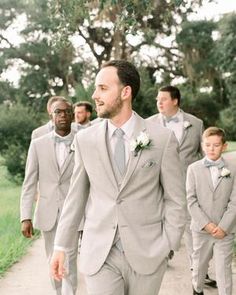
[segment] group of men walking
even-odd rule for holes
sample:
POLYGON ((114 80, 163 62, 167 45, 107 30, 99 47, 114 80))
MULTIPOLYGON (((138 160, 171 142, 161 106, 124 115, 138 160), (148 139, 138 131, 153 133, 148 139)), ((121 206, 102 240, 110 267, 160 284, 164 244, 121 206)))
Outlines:
MULTIPOLYGON (((84 217, 83 235, 80 252, 80 270, 84 276, 89 295, 157 295, 167 266, 167 261, 179 247, 181 238, 185 228, 185 238, 190 264, 190 268, 193 272, 193 294, 203 294, 203 279, 211 286, 216 287, 216 282, 207 275, 207 266, 211 255, 209 254, 204 267, 201 282, 196 279, 196 260, 192 261, 194 250, 190 214, 187 214, 185 181, 188 166, 203 157, 201 145, 203 129, 203 122, 194 116, 183 112, 180 108, 181 95, 177 87, 169 86, 161 88, 156 96, 159 113, 145 120, 132 110, 132 102, 140 89, 140 79, 138 71, 131 63, 121 60, 115 60, 103 64, 96 77, 95 90, 92 97, 95 103, 99 119, 97 124, 92 124, 89 120, 92 109, 88 106, 79 104, 75 106, 75 113, 86 119, 81 123, 73 123, 73 109, 71 103, 63 97, 52 97, 48 103, 48 111, 51 117, 50 122, 32 133, 32 140, 29 149, 21 198, 21 212, 22 232, 27 238, 33 234, 32 213, 35 197, 39 191, 34 214, 34 226, 42 231, 48 259, 51 263, 52 281, 57 294, 69 295, 76 293, 77 277, 78 229, 84 217)), ((224 284, 221 279, 219 289, 220 295, 231 295, 229 280, 224 284)), ((231 171, 230 189, 234 184, 234 170, 231 171)), ((229 188, 227 193, 234 202, 229 188)), ((222 136, 216 133, 207 136, 222 136)), ((206 232, 205 223, 201 230, 206 232)), ((229 208, 234 213, 234 205, 229 208)), ((232 219, 231 228, 236 220, 232 219)))

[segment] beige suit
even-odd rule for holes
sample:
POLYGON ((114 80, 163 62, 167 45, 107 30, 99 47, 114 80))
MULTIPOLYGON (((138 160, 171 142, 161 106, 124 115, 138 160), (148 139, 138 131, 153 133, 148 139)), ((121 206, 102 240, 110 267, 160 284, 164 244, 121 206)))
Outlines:
POLYGON ((31 139, 35 139, 44 135, 52 131, 53 130, 53 126, 51 121, 50 121, 45 124, 33 130, 31 135, 31 139))
POLYGON ((187 180, 186 184, 188 207, 192 218, 191 225, 191 229, 193 232, 193 244, 194 248, 193 257, 193 285, 196 291, 201 292, 203 288, 205 275, 206 275, 209 261, 214 253, 215 258, 216 278, 220 295, 232 295, 232 275, 231 268, 234 234, 236 230, 236 189, 235 176, 236 170, 235 166, 225 160, 225 166, 230 172, 230 176, 220 177, 215 188, 213 186, 210 169, 204 166, 202 159, 189 166, 187 174, 187 180), (224 239, 216 239, 202 229, 210 222, 213 222, 221 228, 228 234, 224 239))
POLYGON ((186 213, 186 206, 183 181, 178 154, 178 145, 173 133, 165 128, 149 122, 136 115, 136 121, 134 139, 142 130, 148 134, 151 140, 150 148, 139 151, 137 156, 131 151, 126 173, 119 188, 113 172, 106 141, 107 120, 78 133, 75 138, 75 167, 69 192, 67 196, 59 223, 55 241, 55 245, 67 248, 70 244, 70 239, 74 234, 84 213, 88 195, 90 199, 85 214, 85 222, 80 257, 80 269, 86 276, 91 276, 97 273, 103 266, 113 245, 116 232, 118 227, 119 234, 125 257, 133 270, 139 274, 148 275, 156 271, 163 262, 171 249, 178 250, 185 223, 186 213))
MULTIPOLYGON (((187 170, 188 166, 194 162, 202 158, 203 154, 201 147, 201 139, 203 131, 203 121, 192 115, 181 111, 183 115, 184 122, 189 122, 188 127, 184 128, 183 135, 180 141, 179 146, 179 154, 181 162, 183 166, 185 177, 187 170)), ((184 235, 185 243, 188 252, 190 264, 190 269, 192 266, 192 258, 191 258, 193 251, 192 234, 190 228, 190 215, 188 214, 187 222, 184 235)), ((163 125, 163 122, 161 114, 157 114, 147 119, 157 124, 163 125)))
MULTIPOLYGON (((58 221, 68 189, 74 165, 74 152, 70 152, 61 169, 59 169, 56 158, 55 147, 53 136, 53 131, 47 134, 31 141, 26 164, 25 177, 22 188, 20 210, 21 208, 21 221, 29 219, 32 219, 32 212, 35 201, 35 195, 38 188, 39 190, 39 195, 34 212, 34 227, 42 231, 44 237, 47 256, 49 260, 53 250, 53 242, 58 221)), ((74 244, 70 252, 73 261, 71 263, 73 288, 76 289, 76 278, 74 278, 76 270, 76 239, 74 239, 74 244)), ((60 294, 60 284, 56 284, 56 288, 58 288, 58 294, 60 294)), ((73 294, 68 292, 67 292, 67 294, 73 294)), ((74 236, 76 238, 76 232, 74 236)))

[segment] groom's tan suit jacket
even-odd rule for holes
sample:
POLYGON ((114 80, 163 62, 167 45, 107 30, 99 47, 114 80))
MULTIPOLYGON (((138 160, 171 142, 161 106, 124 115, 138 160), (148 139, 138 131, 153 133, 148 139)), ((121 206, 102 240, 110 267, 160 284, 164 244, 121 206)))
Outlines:
POLYGON ((39 196, 36 205, 34 215, 34 227, 43 231, 48 231, 52 229, 57 220, 59 212, 61 212, 64 201, 67 194, 74 165, 74 152, 70 152, 61 169, 59 169, 56 158, 55 145, 53 137, 53 131, 47 134, 31 141, 28 154, 25 173, 25 177, 22 188, 21 199, 21 221, 28 219, 32 219, 32 212, 35 201, 36 190, 39 190, 39 196))
POLYGON ((140 151, 136 155, 131 151, 126 173, 120 186, 118 186, 113 170, 107 145, 107 120, 104 121, 76 134, 75 139, 75 166, 69 190, 59 223, 55 240, 56 246, 65 248, 69 247, 71 237, 73 236, 85 211, 85 207, 89 196, 89 201, 86 209, 84 231, 80 255, 80 268, 83 273, 91 275, 99 271, 105 261, 114 242, 114 238, 118 227, 119 234, 126 258, 133 269, 140 274, 150 274, 154 272, 166 257, 171 249, 175 250, 179 248, 181 238, 184 228, 186 216, 186 202, 183 177, 181 171, 178 153, 178 143, 172 132, 165 128, 144 120, 135 113, 136 123, 133 135, 135 139, 142 131, 147 133, 151 141, 151 147, 140 151))

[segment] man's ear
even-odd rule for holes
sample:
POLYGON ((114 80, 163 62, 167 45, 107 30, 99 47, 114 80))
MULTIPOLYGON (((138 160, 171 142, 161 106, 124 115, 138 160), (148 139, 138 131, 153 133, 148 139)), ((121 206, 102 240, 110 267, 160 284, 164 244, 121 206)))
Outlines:
POLYGON ((175 99, 173 99, 175 107, 176 106, 178 106, 178 99, 176 97, 175 99))
POLYGON ((126 99, 132 97, 132 90, 130 86, 128 85, 124 87, 121 92, 121 98, 126 99))

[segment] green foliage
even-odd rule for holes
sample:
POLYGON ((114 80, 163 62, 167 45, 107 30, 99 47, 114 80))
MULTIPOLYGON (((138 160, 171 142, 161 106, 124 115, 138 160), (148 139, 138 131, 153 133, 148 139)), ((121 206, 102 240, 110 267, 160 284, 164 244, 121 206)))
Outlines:
POLYGON ((9 107, 2 105, 0 107, 0 151, 3 156, 8 170, 15 179, 22 180, 24 174, 24 170, 27 151, 30 142, 31 134, 33 129, 40 125, 38 118, 32 111, 25 107, 19 104, 9 107))
POLYGON ((134 101, 133 106, 134 110, 140 115, 145 118, 146 118, 153 114, 157 112, 156 103, 156 99, 157 91, 156 87, 153 82, 153 81, 148 74, 147 70, 143 68, 142 68, 138 71, 140 71, 141 81, 141 87, 140 91, 134 101))
MULTIPOLYGON (((22 255, 26 253, 26 250, 33 240, 27 239, 22 236, 20 229, 19 207, 20 191, 20 187, 8 180, 6 168, 0 164, 0 196, 1 194, 0 203, 0 278, 9 267, 20 259, 22 255)), ((38 237, 39 233, 37 232, 34 238, 38 237)))

